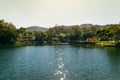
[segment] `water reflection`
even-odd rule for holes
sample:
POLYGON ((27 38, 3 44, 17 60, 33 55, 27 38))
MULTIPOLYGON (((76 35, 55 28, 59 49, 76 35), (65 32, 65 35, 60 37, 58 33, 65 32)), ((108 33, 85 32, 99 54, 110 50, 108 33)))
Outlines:
POLYGON ((99 48, 95 47, 93 48, 77 46, 63 45, 58 45, 56 46, 35 46, 18 48, 4 49, 0 50, 0 80, 44 80, 119 80, 120 78, 120 53, 120 49, 118 48, 99 48))
POLYGON ((112 78, 113 80, 117 79, 115 80, 119 80, 120 78, 119 73, 120 75, 120 48, 116 48, 108 47, 110 48, 106 48, 107 54, 109 58, 110 62, 111 70, 111 72, 108 77, 112 78))

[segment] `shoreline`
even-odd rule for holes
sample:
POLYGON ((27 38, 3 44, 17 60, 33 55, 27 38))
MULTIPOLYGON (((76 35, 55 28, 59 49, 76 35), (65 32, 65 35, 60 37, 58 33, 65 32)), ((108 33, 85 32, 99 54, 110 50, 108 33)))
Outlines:
POLYGON ((10 44, 2 45, 4 44, 0 45, 0 47, 16 47, 29 46, 35 46, 48 45, 73 45, 86 46, 90 45, 100 47, 120 47, 120 42, 117 43, 108 41, 80 41, 72 43, 40 43, 28 41, 26 42, 17 42, 14 44, 10 44))

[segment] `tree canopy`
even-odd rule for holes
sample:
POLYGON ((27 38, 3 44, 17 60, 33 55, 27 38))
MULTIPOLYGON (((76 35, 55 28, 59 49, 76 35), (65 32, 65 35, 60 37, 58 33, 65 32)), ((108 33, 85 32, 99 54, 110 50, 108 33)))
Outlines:
POLYGON ((12 23, 8 23, 3 20, 0 20, 0 44, 7 44, 14 43, 16 40, 17 36, 17 32, 15 27, 12 23))

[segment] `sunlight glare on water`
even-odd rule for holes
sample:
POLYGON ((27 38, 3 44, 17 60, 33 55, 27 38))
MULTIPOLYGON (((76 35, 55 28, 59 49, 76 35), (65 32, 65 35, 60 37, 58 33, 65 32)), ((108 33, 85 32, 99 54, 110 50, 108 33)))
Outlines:
POLYGON ((60 50, 56 51, 56 54, 58 54, 57 59, 57 69, 55 71, 55 76, 58 76, 59 78, 59 80, 65 80, 66 79, 66 75, 68 71, 65 69, 65 64, 63 59, 64 53, 62 50, 63 49, 58 49, 60 50))

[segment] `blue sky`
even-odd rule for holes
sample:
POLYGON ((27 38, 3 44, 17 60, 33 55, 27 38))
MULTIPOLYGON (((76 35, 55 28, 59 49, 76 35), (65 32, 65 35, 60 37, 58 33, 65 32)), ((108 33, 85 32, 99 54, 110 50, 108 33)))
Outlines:
POLYGON ((3 19, 8 22, 12 22, 17 28, 22 27, 34 26, 35 25, 45 27, 51 27, 55 25, 55 24, 62 25, 85 24, 83 23, 101 24, 118 23, 120 22, 120 4, 119 6, 120 0, 0 0, 0 19, 3 19))

